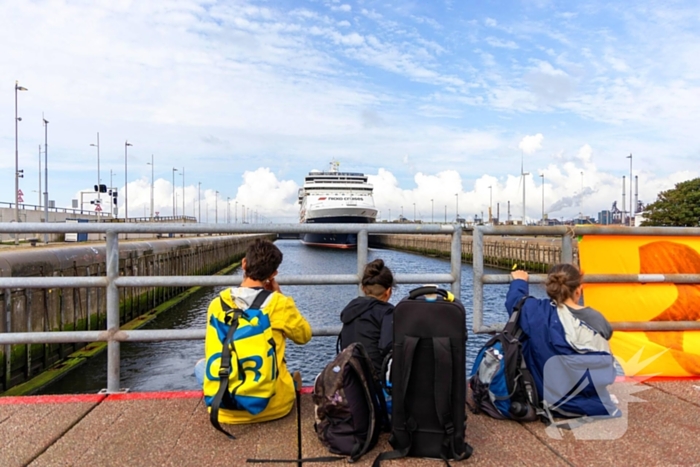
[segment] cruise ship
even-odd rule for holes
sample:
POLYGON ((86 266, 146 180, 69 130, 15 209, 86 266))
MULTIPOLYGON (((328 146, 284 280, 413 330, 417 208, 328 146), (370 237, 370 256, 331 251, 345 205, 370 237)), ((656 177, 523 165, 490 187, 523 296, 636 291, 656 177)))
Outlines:
MULTIPOLYGON (((371 223, 375 222, 377 214, 373 198, 373 186, 367 182, 367 176, 361 173, 339 172, 339 162, 333 160, 328 171, 312 170, 305 178, 303 187, 299 189, 300 217, 300 223, 371 223)), ((302 242, 307 245, 346 249, 357 247, 357 234, 342 234, 328 233, 326 234, 303 234, 301 238, 302 242)))

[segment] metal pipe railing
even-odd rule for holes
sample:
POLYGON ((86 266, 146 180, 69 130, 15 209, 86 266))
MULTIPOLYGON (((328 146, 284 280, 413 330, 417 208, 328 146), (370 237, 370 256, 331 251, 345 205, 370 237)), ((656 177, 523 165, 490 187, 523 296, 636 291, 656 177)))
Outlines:
MULTIPOLYGON (((267 224, 263 225, 243 224, 169 224, 101 223, 87 224, 32 223, 14 224, 0 224, 0 233, 106 233, 106 277, 0 277, 0 288, 7 290, 21 288, 106 287, 106 330, 93 331, 0 333, 0 345, 5 345, 5 351, 9 354, 11 344, 95 342, 107 342, 107 354, 108 360, 106 393, 120 393, 120 343, 171 340, 199 340, 205 337, 205 329, 171 330, 121 330, 119 324, 119 288, 132 287, 197 286, 228 286, 242 282, 242 276, 119 276, 119 233, 188 233, 192 234, 311 233, 356 233, 358 237, 357 252, 357 274, 315 275, 290 275, 279 277, 279 284, 287 285, 357 284, 361 291, 361 279, 368 256, 368 233, 395 234, 452 234, 451 263, 451 274, 397 274, 394 279, 398 283, 450 283, 454 295, 459 297, 461 282, 461 228, 456 225, 386 224, 267 224)), ((340 327, 321 327, 313 330, 313 336, 336 336, 340 331, 340 327)), ((11 301, 6 301, 6 307, 11 305, 11 301)))
MULTIPOLYGON (((573 235, 656 236, 700 236, 700 228, 654 227, 640 227, 628 228, 616 226, 586 226, 477 226, 473 232, 473 245, 474 249, 473 260, 473 332, 478 333, 491 333, 501 331, 505 323, 499 323, 484 325, 483 320, 484 307, 483 298, 483 287, 487 284, 506 284, 511 282, 511 276, 507 274, 485 274, 483 249, 484 235, 542 235, 561 236, 561 262, 573 262, 573 235)), ((638 283, 642 284, 655 283, 690 284, 700 284, 700 274, 588 274, 584 276, 584 283, 638 283)), ((623 331, 673 331, 700 330, 700 321, 648 321, 646 322, 611 322, 613 329, 623 331)), ((529 276, 529 283, 544 283, 548 275, 540 274, 533 274, 529 276)))

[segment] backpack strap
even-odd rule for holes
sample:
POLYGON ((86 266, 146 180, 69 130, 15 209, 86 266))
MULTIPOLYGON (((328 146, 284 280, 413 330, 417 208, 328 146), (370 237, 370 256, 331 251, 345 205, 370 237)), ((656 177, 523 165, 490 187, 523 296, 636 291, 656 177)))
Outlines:
MULTIPOLYGON (((402 380, 397 387, 393 388, 394 396, 398 393, 403 395, 404 406, 407 407, 406 395, 410 379, 415 351, 420 338, 412 336, 405 336, 403 347, 404 364, 405 368, 402 380)), ((409 437, 409 442, 407 446, 403 448, 381 453, 374 460, 372 467, 379 467, 382 461, 402 458, 407 456, 411 449, 413 441, 413 432, 418 428, 414 418, 410 418, 405 421, 405 428, 409 437)))
MULTIPOLYGON (((233 308, 226 303, 220 295, 219 297, 223 311, 228 315, 232 310, 233 313, 229 329, 223 344, 221 360, 219 372, 219 388, 211 405, 210 420, 214 427, 231 439, 235 439, 235 436, 223 429, 218 420, 218 415, 221 403, 228 389, 231 366, 231 359, 232 351, 235 352, 235 345, 233 341, 234 334, 238 327, 240 315, 244 312, 238 308, 233 308)), ((259 309, 272 292, 265 290, 261 290, 258 294, 249 308, 259 309)))
POLYGON ((242 313, 241 309, 235 309, 230 327, 223 344, 220 368, 218 373, 219 379, 219 388, 211 405, 210 420, 213 426, 218 430, 226 435, 230 439, 235 439, 235 436, 223 429, 218 420, 218 413, 223 398, 228 388, 231 365, 231 348, 233 345, 233 336, 239 324, 239 318, 242 313))
POLYGON ((525 302, 528 298, 535 298, 529 295, 525 295, 527 296, 522 297, 514 307, 509 319, 506 324, 503 331, 504 333, 508 333, 509 335, 519 339, 522 334, 522 330, 519 323, 519 319, 523 306, 525 302))
POLYGON ((443 449, 441 453, 441 458, 449 465, 448 460, 444 454, 445 451, 449 453, 456 462, 470 457, 472 453, 472 447, 465 443, 465 451, 459 454, 455 452, 454 441, 454 437, 455 427, 452 420, 452 356, 450 339, 446 337, 435 337, 431 339, 433 343, 434 363, 435 402, 438 419, 444 430, 443 449), (444 394, 447 397, 440 397, 444 394))
POLYGON ((448 302, 449 296, 447 291, 436 286, 423 286, 417 288, 410 291, 409 295, 409 299, 415 299, 421 296, 431 294, 436 294, 441 295, 448 302))

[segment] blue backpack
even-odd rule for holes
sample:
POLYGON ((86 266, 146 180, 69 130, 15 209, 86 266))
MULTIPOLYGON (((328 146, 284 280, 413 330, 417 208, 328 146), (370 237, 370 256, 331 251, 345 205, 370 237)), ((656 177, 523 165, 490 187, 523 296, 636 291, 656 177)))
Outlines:
POLYGON ((481 348, 474 363, 469 380, 469 384, 472 391, 472 411, 476 413, 483 412, 497 419, 510 419, 520 421, 536 421, 541 413, 540 401, 534 380, 524 361, 521 344, 519 339, 522 333, 518 321, 523 303, 530 296, 526 296, 516 305, 503 331, 496 334, 481 348))

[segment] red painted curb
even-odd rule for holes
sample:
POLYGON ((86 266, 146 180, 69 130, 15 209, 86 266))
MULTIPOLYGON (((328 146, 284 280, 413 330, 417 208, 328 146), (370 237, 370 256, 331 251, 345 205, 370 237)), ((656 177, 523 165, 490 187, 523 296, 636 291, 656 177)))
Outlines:
POLYGON ((0 405, 11 405, 15 404, 19 405, 40 404, 71 403, 98 403, 105 399, 108 396, 101 394, 80 394, 78 395, 52 395, 30 396, 16 396, 0 397, 0 405))
POLYGON ((107 400, 108 402, 113 401, 138 400, 170 399, 201 398, 204 396, 201 390, 195 390, 193 391, 174 391, 152 392, 140 392, 117 394, 112 394, 108 395, 107 400))

